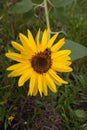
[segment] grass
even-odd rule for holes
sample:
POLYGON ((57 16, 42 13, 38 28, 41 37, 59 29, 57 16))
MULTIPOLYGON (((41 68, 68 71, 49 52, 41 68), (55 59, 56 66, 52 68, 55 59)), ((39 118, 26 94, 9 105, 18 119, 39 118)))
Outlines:
MULTIPOLYGON (((58 93, 54 94, 49 91, 49 95, 46 97, 42 97, 42 98, 38 95, 35 97, 27 97, 27 89, 28 84, 26 83, 24 87, 18 89, 17 82, 18 79, 11 78, 7 78, 7 74, 6 69, 11 63, 12 61, 7 59, 5 56, 5 53, 9 48, 12 49, 10 45, 10 41, 13 40, 18 40, 18 32, 22 32, 26 34, 26 29, 29 28, 33 33, 35 35, 40 25, 42 29, 43 30, 46 26, 46 24, 44 18, 43 11, 41 8, 34 10, 34 13, 31 9, 31 13, 23 15, 19 15, 11 14, 8 13, 11 5, 9 4, 14 4, 14 2, 10 3, 12 1, 6 0, 2 1, 0 1, 0 82, 0 130, 46 130, 82 130, 86 130, 87 128, 87 78, 86 80, 87 74, 87 57, 85 57, 76 61, 74 61, 72 66, 74 69, 73 73, 63 75, 70 83, 69 85, 65 85, 61 87, 58 87, 58 93), (12 122, 8 121, 8 118, 11 114, 15 117, 13 121, 12 122), (38 18, 38 21, 37 18, 32 14, 37 14, 38 18)), ((63 29, 67 34, 67 38, 71 39, 87 47, 86 42, 87 44, 87 28, 86 30, 87 24, 87 18, 86 5, 87 1, 86 0, 80 1, 82 0, 77 0, 77 4, 76 2, 73 6, 66 8, 65 9, 65 13, 67 14, 65 18, 61 15, 62 16, 60 20, 55 19, 54 20, 52 15, 50 15, 50 21, 52 30, 57 31, 63 29)))

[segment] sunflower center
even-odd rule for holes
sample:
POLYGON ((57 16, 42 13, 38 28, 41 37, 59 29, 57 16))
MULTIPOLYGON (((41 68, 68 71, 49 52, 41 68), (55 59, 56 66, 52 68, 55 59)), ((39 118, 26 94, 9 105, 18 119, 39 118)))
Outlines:
POLYGON ((52 63, 51 56, 51 51, 47 49, 43 52, 40 52, 34 55, 31 60, 31 64, 35 72, 36 71, 38 73, 42 74, 47 72, 51 67, 52 63))

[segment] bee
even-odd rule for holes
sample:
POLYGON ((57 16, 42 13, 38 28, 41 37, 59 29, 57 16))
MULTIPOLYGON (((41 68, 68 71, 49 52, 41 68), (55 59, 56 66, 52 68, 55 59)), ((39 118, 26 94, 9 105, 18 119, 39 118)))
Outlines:
POLYGON ((45 55, 50 56, 51 55, 51 51, 50 48, 46 48, 44 52, 45 55))

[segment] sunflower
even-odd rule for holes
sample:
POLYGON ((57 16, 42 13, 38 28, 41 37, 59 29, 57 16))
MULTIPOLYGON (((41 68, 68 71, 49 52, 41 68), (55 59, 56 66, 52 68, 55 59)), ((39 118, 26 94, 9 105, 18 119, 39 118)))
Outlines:
POLYGON ((12 52, 8 52, 6 53, 6 57, 7 57, 17 62, 17 63, 7 68, 7 71, 11 71, 8 75, 8 77, 15 77, 19 76, 18 85, 19 87, 23 86, 26 81, 29 80, 29 86, 28 95, 35 96, 37 95, 38 91, 39 91, 41 97, 43 93, 46 97, 48 94, 48 88, 47 88, 48 86, 50 90, 55 93, 57 90, 56 85, 60 86, 63 84, 68 84, 68 82, 64 80, 59 76, 58 75, 59 72, 71 72, 72 70, 72 68, 70 66, 72 62, 71 63, 71 59, 69 55, 71 52, 71 50, 60 50, 60 48, 64 45, 65 41, 64 37, 54 44, 54 42, 56 39, 59 33, 57 33, 54 35, 49 39, 49 30, 47 30, 45 29, 42 36, 42 38, 40 41, 40 29, 39 29, 36 36, 36 37, 35 41, 32 34, 29 29, 28 32, 28 37, 27 37, 21 33, 19 35, 19 39, 20 37, 21 44, 17 42, 13 41, 11 42, 12 46, 20 53, 12 52))

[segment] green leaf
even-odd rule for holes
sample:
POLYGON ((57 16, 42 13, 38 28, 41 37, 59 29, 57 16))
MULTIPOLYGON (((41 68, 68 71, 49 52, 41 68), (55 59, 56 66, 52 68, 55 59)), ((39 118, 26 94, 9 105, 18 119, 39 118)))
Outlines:
POLYGON ((63 7, 67 5, 72 4, 72 2, 75 0, 51 0, 52 4, 56 7, 63 7))
POLYGON ((32 9, 30 10, 23 15, 23 19, 25 23, 28 22, 30 22, 28 21, 34 17, 34 10, 32 9))
POLYGON ((86 112, 84 110, 80 110, 78 109, 74 111, 76 112, 75 113, 78 118, 85 118, 86 116, 86 112))
POLYGON ((44 1, 42 0, 32 0, 33 3, 38 4, 40 4, 44 1))
POLYGON ((17 2, 13 7, 10 12, 10 13, 17 14, 22 14, 27 12, 32 9, 33 2, 32 4, 31 0, 22 0, 21 2, 17 2))
POLYGON ((66 19, 65 15, 66 16, 65 12, 63 7, 58 7, 60 8, 53 8, 53 9, 52 13, 54 18, 58 20, 63 19, 63 21, 65 17, 66 19))
POLYGON ((79 44, 75 42, 70 40, 66 40, 65 43, 65 45, 61 48, 63 49, 67 49, 71 50, 72 54, 71 52, 71 56, 72 60, 76 60, 83 57, 87 55, 87 48, 82 45, 79 44))
POLYGON ((0 108, 0 120, 1 122, 4 118, 5 114, 5 110, 1 107, 0 108))

